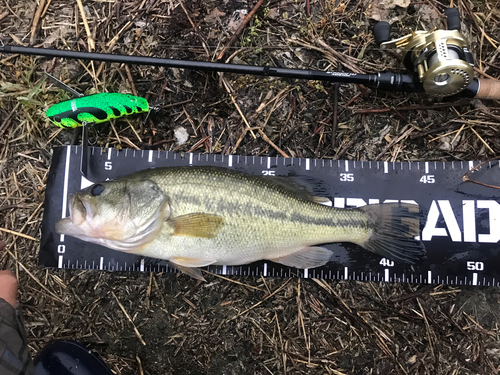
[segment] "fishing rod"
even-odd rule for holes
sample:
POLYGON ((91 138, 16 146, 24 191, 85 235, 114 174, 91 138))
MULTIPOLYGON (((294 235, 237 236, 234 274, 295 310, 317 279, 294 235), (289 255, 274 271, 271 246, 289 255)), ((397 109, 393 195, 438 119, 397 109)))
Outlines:
POLYGON ((404 52, 404 64, 407 70, 400 72, 383 71, 370 74, 282 68, 267 66, 253 66, 224 63, 169 59, 163 58, 88 52, 6 45, 0 41, 0 52, 85 60, 190 69, 200 71, 212 71, 251 75, 326 81, 336 83, 348 83, 361 84, 385 91, 402 92, 424 92, 433 97, 456 96, 485 99, 500 99, 500 81, 493 79, 479 79, 474 77, 474 61, 466 39, 460 32, 460 17, 457 9, 451 8, 445 11, 448 30, 413 31, 409 34, 394 40, 390 38, 391 28, 387 22, 378 22, 373 30, 375 39, 382 49, 396 48, 404 52))

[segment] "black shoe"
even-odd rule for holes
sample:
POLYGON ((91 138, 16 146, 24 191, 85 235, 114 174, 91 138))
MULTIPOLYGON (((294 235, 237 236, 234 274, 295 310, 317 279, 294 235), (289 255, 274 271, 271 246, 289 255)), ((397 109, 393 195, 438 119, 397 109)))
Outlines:
POLYGON ((35 371, 35 375, 114 375, 111 371, 98 355, 90 351, 82 345, 77 342, 69 340, 59 340, 50 343, 43 348, 37 355, 34 360, 35 371))

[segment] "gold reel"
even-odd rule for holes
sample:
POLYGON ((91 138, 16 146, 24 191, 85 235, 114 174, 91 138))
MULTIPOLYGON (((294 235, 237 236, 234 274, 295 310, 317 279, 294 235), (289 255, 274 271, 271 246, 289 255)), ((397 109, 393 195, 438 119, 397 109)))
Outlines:
POLYGON ((398 39, 382 43, 381 48, 385 49, 392 48, 401 49, 406 53, 405 61, 417 73, 425 91, 430 95, 435 97, 448 96, 456 94, 467 88, 473 78, 473 60, 465 38, 458 30, 432 30, 430 31, 417 31, 398 39))

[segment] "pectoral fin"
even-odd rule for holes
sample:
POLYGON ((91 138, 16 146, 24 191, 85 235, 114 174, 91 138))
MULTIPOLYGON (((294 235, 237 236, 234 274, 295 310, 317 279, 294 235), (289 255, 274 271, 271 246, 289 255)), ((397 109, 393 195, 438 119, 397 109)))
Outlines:
POLYGON ((269 260, 288 266, 302 269, 309 268, 313 268, 321 266, 325 264, 329 261, 331 256, 334 255, 332 251, 325 248, 319 247, 308 247, 303 249, 284 257, 272 259, 269 260))
POLYGON ((201 272, 197 267, 201 267, 206 266, 212 264, 216 262, 216 260, 205 258, 199 258, 177 257, 170 258, 170 262, 182 272, 198 280, 205 281, 205 280, 201 272))
POLYGON ((191 237, 208 238, 215 238, 220 232, 224 224, 224 219, 221 217, 216 215, 200 213, 194 213, 171 218, 167 222, 174 230, 172 235, 177 236, 191 237))

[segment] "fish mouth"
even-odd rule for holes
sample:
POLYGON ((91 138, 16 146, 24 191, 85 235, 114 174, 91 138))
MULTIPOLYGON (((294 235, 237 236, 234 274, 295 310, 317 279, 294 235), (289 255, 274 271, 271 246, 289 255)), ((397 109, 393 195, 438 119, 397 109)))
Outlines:
POLYGON ((90 203, 77 193, 68 195, 69 216, 58 221, 55 225, 55 229, 58 234, 72 235, 74 236, 79 235, 83 235, 84 231, 82 227, 83 224, 94 217, 95 211, 90 203))

